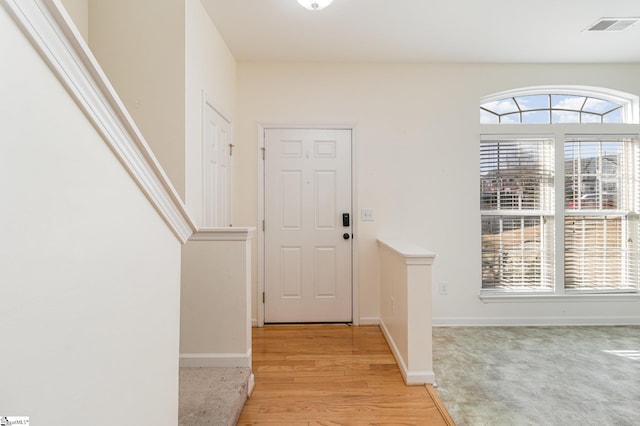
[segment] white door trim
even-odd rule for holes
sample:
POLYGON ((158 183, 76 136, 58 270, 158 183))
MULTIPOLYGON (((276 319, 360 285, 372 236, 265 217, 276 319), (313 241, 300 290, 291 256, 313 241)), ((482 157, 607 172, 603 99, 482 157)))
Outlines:
POLYGON ((352 246, 352 311, 353 315, 352 322, 355 326, 360 324, 359 306, 359 273, 358 250, 359 224, 357 212, 357 156, 356 129, 355 125, 334 125, 266 124, 258 124, 258 148, 257 152, 258 166, 258 198, 257 249, 258 259, 257 264, 258 268, 257 275, 257 293, 254 297, 257 304, 257 327, 263 327, 265 320, 265 310, 262 296, 265 290, 265 233, 262 225, 265 217, 264 169, 263 152, 265 145, 265 130, 270 129, 327 129, 350 130, 352 141, 351 147, 352 151, 351 163, 352 185, 352 215, 354 242, 352 246))
MULTIPOLYGON (((233 144, 234 137, 233 130, 233 124, 229 114, 228 114, 202 89, 201 96, 202 105, 201 112, 201 138, 200 151, 201 161, 200 168, 202 191, 201 198, 202 196, 202 223, 205 222, 207 213, 206 208, 207 198, 209 194, 207 193, 206 170, 206 158, 205 149, 206 125, 207 107, 209 107, 225 121, 229 126, 229 143, 233 144)), ((228 222, 224 226, 231 226, 234 220, 233 204, 234 200, 233 194, 234 180, 234 161, 232 155, 229 161, 229 173, 227 185, 227 208, 228 222)))

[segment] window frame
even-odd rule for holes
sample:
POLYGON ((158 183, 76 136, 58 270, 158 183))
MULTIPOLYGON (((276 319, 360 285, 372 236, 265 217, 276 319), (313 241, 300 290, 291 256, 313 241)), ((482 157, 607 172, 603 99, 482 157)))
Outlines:
MULTIPOLYGON (((566 86, 550 85, 548 86, 535 86, 515 89, 492 94, 481 98, 479 103, 481 108, 486 103, 520 97, 538 95, 558 95, 577 96, 602 100, 619 104, 622 112, 622 124, 636 124, 640 123, 640 97, 616 90, 595 87, 572 85, 566 86)), ((530 124, 533 125, 560 125, 569 123, 553 123, 551 115, 553 111, 562 111, 562 109, 553 109, 551 104, 548 110, 550 113, 550 120, 548 124, 530 124)), ((512 124, 525 125, 524 123, 482 123, 483 126, 500 125, 508 125, 512 124)), ((588 125, 615 124, 613 123, 584 123, 575 123, 575 124, 588 125)), ((538 111, 538 109, 523 111, 528 112, 538 111)))
MULTIPOLYGON (((524 222, 525 218, 539 219, 540 235, 539 241, 535 241, 540 247, 544 256, 541 260, 540 265, 535 265, 534 269, 539 269, 541 279, 545 284, 550 283, 551 288, 541 284, 537 289, 519 284, 512 284, 510 289, 489 289, 484 287, 485 268, 484 261, 485 254, 484 247, 482 251, 483 263, 483 279, 482 290, 488 292, 503 292, 507 291, 520 294, 537 293, 547 294, 553 290, 555 270, 554 265, 554 258, 548 259, 550 253, 553 257, 553 247, 549 247, 549 237, 554 245, 554 228, 555 177, 554 172, 555 166, 554 143, 552 135, 500 135, 493 134, 480 136, 481 145, 504 142, 509 152, 513 153, 511 142, 515 144, 522 143, 523 152, 530 151, 532 146, 536 147, 537 152, 536 160, 540 162, 542 169, 536 166, 536 176, 540 181, 541 185, 536 189, 535 193, 537 200, 535 204, 522 209, 522 202, 518 203, 520 208, 508 208, 501 208, 499 199, 503 188, 499 185, 496 192, 498 200, 495 208, 479 209, 482 222, 491 218, 499 218, 503 220, 520 220, 524 222)), ((496 238, 499 248, 494 255, 501 259, 511 259, 516 256, 514 261, 509 261, 507 265, 503 265, 501 261, 497 268, 497 274, 502 276, 505 269, 520 268, 526 268, 527 250, 522 247, 518 250, 504 250, 505 238, 496 238)), ((499 169, 495 171, 498 178, 503 177, 499 169)), ((527 241, 523 240, 517 243, 524 247, 527 241)), ((515 228, 510 233, 517 238, 517 233, 512 233, 519 228, 515 228)), ((521 160, 521 152, 517 153, 517 159, 521 160)), ((520 183, 516 192, 520 195, 520 183)), ((483 248, 485 243, 483 233, 483 248)), ((524 230, 524 226, 518 229, 524 230)))
MULTIPOLYGON (((484 289, 480 284, 480 298, 485 302, 503 302, 518 301, 523 302, 544 300, 551 301, 590 300, 594 301, 633 300, 640 298, 640 293, 638 287, 632 292, 597 292, 565 290, 564 253, 565 210, 564 187, 565 183, 564 154, 565 140, 576 135, 591 136, 602 135, 606 137, 639 137, 640 131, 638 124, 638 97, 604 89, 594 91, 592 87, 585 91, 584 87, 574 86, 548 86, 532 90, 528 88, 505 92, 482 98, 481 103, 491 99, 498 99, 510 96, 522 96, 534 94, 548 94, 560 91, 569 94, 570 88, 576 94, 587 96, 595 95, 601 99, 609 99, 604 94, 613 94, 617 102, 626 102, 623 117, 626 123, 538 124, 478 124, 479 134, 478 141, 482 137, 550 137, 554 140, 555 160, 555 170, 554 183, 556 196, 554 202, 554 247, 555 269, 553 290, 548 292, 524 291, 513 291, 497 289, 484 289)), ((637 194, 634 208, 637 213, 640 194, 637 194)), ((480 194, 478 194, 478 216, 482 217, 480 207, 480 194)))
MULTIPOLYGON (((606 284, 609 280, 606 271, 603 276, 605 281, 596 286, 585 286, 581 288, 568 287, 566 270, 564 276, 564 286, 567 294, 574 293, 638 293, 640 289, 638 270, 638 262, 640 258, 636 245, 636 256, 630 259, 629 238, 633 244, 638 242, 638 180, 640 176, 639 151, 640 147, 640 141, 638 134, 580 135, 566 134, 562 142, 565 152, 570 144, 589 143, 597 143, 599 147, 597 158, 597 164, 595 172, 583 175, 579 172, 577 176, 582 177, 594 178, 598 189, 592 194, 603 194, 607 193, 601 181, 609 179, 613 176, 616 180, 616 191, 615 204, 601 206, 602 200, 599 200, 598 205, 575 209, 565 205, 563 212, 563 219, 565 223, 565 236, 563 249, 566 267, 571 245, 566 241, 566 228, 567 218, 574 218, 578 221, 582 220, 582 227, 589 223, 596 226, 604 225, 604 233, 605 237, 610 228, 619 226, 623 237, 619 242, 620 264, 618 270, 612 269, 613 273, 621 273, 627 283, 630 275, 635 277, 636 287, 610 287, 606 284), (618 172, 614 175, 602 172, 602 164, 604 159, 611 155, 603 155, 602 149, 603 144, 616 143, 622 151, 623 162, 617 164, 618 172), (628 261, 636 262, 632 265, 628 265, 628 261), (628 274, 634 268, 636 273, 628 274), (619 225, 614 225, 619 221, 619 225)), ((599 259, 594 263, 603 262, 599 265, 607 270, 607 263, 599 259)), ((564 170, 565 176, 565 191, 567 186, 566 161, 565 156, 564 170)), ((582 257, 582 262, 586 262, 590 255, 582 256, 578 254, 577 258, 582 257)), ((615 257, 616 249, 609 251, 608 255, 615 257)), ((608 241, 598 241, 607 247, 608 241)), ((597 234, 589 237, 597 240, 597 234)), ((597 244, 594 240, 590 244, 597 244)), ((579 181, 579 186, 584 183, 579 181)), ((564 198, 566 203, 566 193, 564 198)))

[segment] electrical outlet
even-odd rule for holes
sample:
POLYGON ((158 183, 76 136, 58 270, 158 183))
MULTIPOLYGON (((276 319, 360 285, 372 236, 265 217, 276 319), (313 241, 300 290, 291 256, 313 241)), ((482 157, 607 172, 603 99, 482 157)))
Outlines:
POLYGON ((448 282, 442 281, 439 285, 439 294, 442 295, 447 295, 448 293, 448 282))

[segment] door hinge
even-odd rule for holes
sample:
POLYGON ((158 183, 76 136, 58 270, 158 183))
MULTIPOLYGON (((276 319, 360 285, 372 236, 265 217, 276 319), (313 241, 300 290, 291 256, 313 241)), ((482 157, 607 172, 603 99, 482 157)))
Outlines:
POLYGON ((262 295, 262 303, 265 304, 265 292, 263 292, 262 295))
POLYGON ((262 158, 264 161, 265 157, 266 148, 264 147, 261 148, 262 154, 262 158))
POLYGON ((232 156, 233 154, 233 148, 236 146, 233 144, 229 144, 229 156, 232 156))
POLYGON ((265 231, 265 220, 263 220, 262 223, 262 230, 265 231))

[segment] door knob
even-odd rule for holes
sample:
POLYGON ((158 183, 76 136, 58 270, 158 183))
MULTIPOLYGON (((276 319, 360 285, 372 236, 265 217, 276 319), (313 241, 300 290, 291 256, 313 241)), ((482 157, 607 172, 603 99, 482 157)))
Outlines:
POLYGON ((350 238, 350 234, 348 233, 344 233, 343 236, 344 239, 347 240, 350 238))

